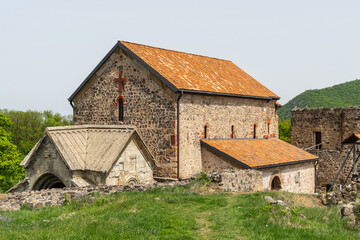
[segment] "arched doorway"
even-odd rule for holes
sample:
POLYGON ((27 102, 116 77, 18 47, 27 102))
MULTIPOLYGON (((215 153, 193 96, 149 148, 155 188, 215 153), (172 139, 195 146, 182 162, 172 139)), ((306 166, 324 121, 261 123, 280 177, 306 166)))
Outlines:
POLYGON ((277 176, 276 176, 272 179, 271 186, 271 190, 281 190, 281 182, 279 177, 277 176))
POLYGON ((50 173, 48 173, 39 177, 33 186, 33 190, 47 189, 56 188, 62 188, 66 187, 64 183, 55 175, 50 173))

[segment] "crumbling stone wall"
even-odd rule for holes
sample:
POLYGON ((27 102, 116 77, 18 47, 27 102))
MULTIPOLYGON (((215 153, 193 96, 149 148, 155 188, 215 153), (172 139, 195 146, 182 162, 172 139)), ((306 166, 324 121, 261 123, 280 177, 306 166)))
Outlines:
POLYGON ((245 170, 232 170, 218 171, 210 172, 209 175, 214 181, 219 182, 219 186, 225 191, 230 192, 258 192, 263 190, 262 177, 263 175, 261 171, 247 169, 245 170))
MULTIPOLYGON (((330 186, 333 182, 337 173, 338 173, 345 159, 348 154, 348 151, 344 150, 343 151, 329 150, 318 151, 319 160, 319 164, 317 166, 317 191, 321 192, 325 192, 330 186)), ((348 175, 352 171, 353 161, 353 157, 352 152, 349 157, 334 186, 334 191, 339 184, 343 185, 348 175)), ((346 184, 350 184, 351 174, 346 184)), ((356 168, 357 170, 360 163, 358 162, 356 168)))
POLYGON ((156 172, 157 176, 176 177, 176 149, 174 140, 176 130, 175 126, 176 114, 176 94, 169 89, 147 70, 119 49, 113 54, 74 98, 74 107, 73 112, 75 125, 88 124, 98 124, 111 125, 124 124, 133 125, 137 127, 145 142, 156 159, 159 168, 156 172), (123 94, 126 102, 123 122, 119 121, 118 107, 114 107, 114 103, 119 94, 119 84, 113 81, 119 77, 119 70, 123 70, 123 75, 127 80, 123 94))
POLYGON ((335 108, 303 109, 293 110, 291 113, 291 128, 292 132, 291 143, 296 146, 302 148, 308 148, 314 145, 314 132, 321 132, 322 150, 343 150, 341 142, 347 137, 354 133, 360 132, 360 107, 352 107, 350 108, 335 108))
POLYGON ((206 169, 202 165, 200 140, 204 137, 204 127, 207 126, 207 138, 211 139, 218 138, 231 138, 232 134, 231 130, 233 125, 235 138, 253 138, 254 125, 256 125, 256 137, 261 138, 269 136, 278 137, 278 117, 274 99, 273 101, 249 99, 230 97, 219 97, 190 94, 186 94, 181 98, 180 107, 180 176, 187 177, 206 169))
MULTIPOLYGON (((291 119, 292 137, 292 144, 301 148, 306 149, 314 145, 314 132, 321 132, 322 148, 319 150, 310 149, 309 151, 319 156, 319 163, 317 167, 317 191, 326 191, 326 189, 333 181, 348 153, 350 146, 342 146, 341 142, 347 137, 354 133, 360 132, 360 107, 352 107, 350 108, 339 108, 303 109, 293 110, 291 119)), ((347 162, 336 183, 337 184, 343 184, 347 175, 350 171, 352 164, 352 155, 347 162)))

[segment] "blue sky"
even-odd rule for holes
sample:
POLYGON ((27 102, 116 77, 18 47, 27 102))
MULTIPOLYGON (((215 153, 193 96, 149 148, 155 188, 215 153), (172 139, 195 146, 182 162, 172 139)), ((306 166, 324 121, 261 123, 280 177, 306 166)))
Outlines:
POLYGON ((199 1, 194 0, 170 1, 112 1, 108 0, 96 1, 67 0, 47 1, 0 1, 0 108, 23 110, 44 110, 48 109, 65 114, 73 114, 67 99, 118 40, 122 40, 231 60, 252 76, 281 97, 280 103, 284 104, 298 94, 308 89, 322 88, 360 78, 359 58, 360 54, 360 1, 334 1, 330 0, 304 1, 259 1, 255 0, 249 1, 199 1))

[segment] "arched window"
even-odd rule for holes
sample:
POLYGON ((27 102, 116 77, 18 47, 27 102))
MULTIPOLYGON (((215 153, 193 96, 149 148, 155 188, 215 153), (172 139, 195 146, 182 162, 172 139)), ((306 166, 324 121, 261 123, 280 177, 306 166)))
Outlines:
POLYGON ((204 128, 204 138, 207 139, 207 125, 205 125, 204 128))
POLYGON ((235 138, 234 124, 233 126, 232 124, 231 129, 231 138, 235 138))
POLYGON ((119 117, 119 121, 124 121, 124 103, 122 98, 119 98, 118 103, 119 117))

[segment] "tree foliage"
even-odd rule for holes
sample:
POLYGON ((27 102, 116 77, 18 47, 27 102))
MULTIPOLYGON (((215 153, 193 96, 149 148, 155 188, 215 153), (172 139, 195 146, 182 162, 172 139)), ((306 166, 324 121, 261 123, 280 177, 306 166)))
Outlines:
POLYGON ((13 123, 9 128, 8 126, 8 131, 12 133, 11 142, 16 145, 20 153, 22 158, 26 156, 36 143, 40 139, 44 132, 46 127, 55 126, 59 126, 72 125, 72 116, 62 116, 61 114, 57 113, 54 114, 52 111, 45 111, 41 112, 37 111, 21 111, 9 110, 3 109, 5 110, 0 110, 7 116, 8 116, 13 123))
POLYGON ((19 153, 15 145, 10 142, 11 134, 6 130, 12 127, 12 123, 4 114, 0 112, 0 191, 5 191, 15 184, 24 177, 24 172, 23 167, 19 166, 20 162, 19 153))
POLYGON ((308 90, 298 95, 291 100, 280 108, 279 113, 279 117, 283 119, 291 119, 291 111, 295 108, 336 108, 345 107, 356 106, 360 105, 360 80, 354 80, 327 88, 321 89, 308 90))
POLYGON ((289 143, 291 143, 291 124, 290 120, 285 119, 279 119, 279 137, 280 139, 289 143))

